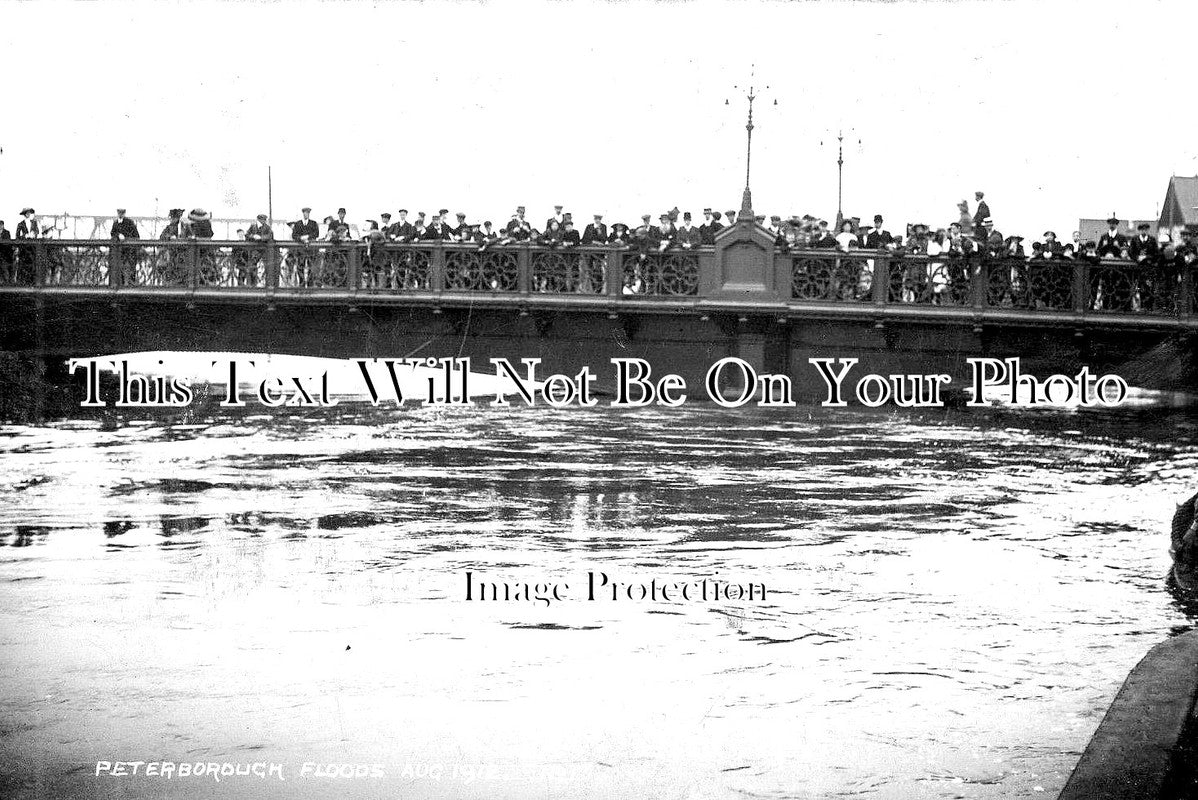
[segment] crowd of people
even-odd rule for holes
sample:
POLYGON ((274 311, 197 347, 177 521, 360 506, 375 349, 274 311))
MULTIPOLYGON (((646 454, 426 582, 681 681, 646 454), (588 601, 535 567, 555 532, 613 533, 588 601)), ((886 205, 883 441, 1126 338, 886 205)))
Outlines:
MULTIPOLYGON (((958 219, 935 229, 923 223, 908 224, 900 235, 888 231, 882 215, 874 215, 872 225, 852 216, 834 226, 813 216, 756 216, 754 220, 774 236, 779 251, 821 250, 886 252, 896 255, 923 255, 934 261, 967 261, 974 257, 1020 259, 1028 262, 1119 259, 1179 271, 1198 259, 1198 237, 1184 230, 1180 241, 1172 242, 1166 234, 1155 238, 1147 224, 1141 224, 1134 235, 1123 235, 1117 217, 1108 219, 1109 230, 1096 240, 1085 240, 1075 231, 1070 241, 1062 241, 1051 229, 1025 249, 1023 236, 1005 236, 996 229, 984 192, 975 192, 976 210, 971 214, 966 200, 958 203, 958 219)), ((580 232, 571 213, 558 204, 542 226, 534 226, 521 205, 501 228, 488 220, 476 225, 459 211, 452 222, 447 208, 429 216, 423 210, 410 217, 407 209, 383 213, 359 227, 347 222, 347 209, 341 208, 318 224, 308 206, 302 209, 300 218, 288 223, 290 246, 359 242, 369 245, 438 242, 469 244, 481 250, 515 244, 535 244, 546 248, 605 247, 631 248, 642 255, 691 250, 713 245, 721 230, 740 221, 738 211, 703 209, 701 223, 675 208, 656 218, 645 213, 636 227, 618 221, 608 226, 602 214, 594 214, 580 232)), ((212 215, 203 209, 174 208, 157 238, 162 241, 214 239, 212 215)), ((236 232, 236 240, 263 244, 275 242, 275 233, 266 214, 259 214, 254 222, 236 232)), ((16 229, 16 240, 45 238, 54 231, 41 225, 33 208, 25 207, 16 229)), ((114 243, 141 239, 137 223, 118 208, 109 233, 114 243)), ((13 261, 12 247, 0 247, 0 260, 13 261)), ((13 239, 0 219, 0 240, 13 239)), ((960 270, 958 282, 963 283, 967 272, 960 270)))
MULTIPOLYGON (((430 217, 421 210, 410 219, 407 209, 399 209, 395 217, 387 211, 359 226, 349 223, 344 206, 318 224, 306 206, 300 219, 288 223, 291 241, 302 244, 350 242, 403 243, 434 241, 474 244, 482 248, 527 242, 552 248, 579 246, 627 246, 662 252, 713 245, 720 230, 738 221, 738 212, 704 209, 702 223, 675 208, 658 216, 656 225, 651 214, 644 214, 636 227, 619 221, 609 226, 598 213, 580 230, 571 213, 558 204, 543 226, 535 227, 520 205, 502 228, 487 220, 480 224, 468 222, 466 213, 458 212, 454 222, 444 207, 430 217)), ((887 231, 882 215, 874 216, 871 225, 856 217, 846 217, 835 226, 813 216, 755 216, 755 220, 773 234, 779 249, 865 249, 936 256, 942 254, 1002 256, 1034 259, 1111 258, 1139 261, 1158 258, 1172 246, 1170 255, 1193 248, 1193 239, 1176 243, 1152 236, 1145 224, 1132 237, 1121 234, 1117 217, 1109 220, 1110 230, 1097 240, 1083 241, 1080 232, 1074 232, 1071 241, 1061 241, 1052 230, 1026 248, 1024 236, 1004 236, 995 227, 983 192, 976 192, 976 210, 971 216, 966 201, 959 203, 960 218, 936 230, 923 223, 908 224, 901 235, 887 231)), ((212 215, 204 210, 174 208, 157 238, 164 241, 214 239, 212 215)), ((237 229, 236 240, 271 243, 276 237, 266 214, 260 214, 247 228, 237 229)), ((47 237, 53 230, 41 225, 33 208, 25 207, 15 231, 16 240, 47 237)), ((119 208, 110 230, 112 240, 141 239, 137 223, 119 208)), ((13 238, 0 219, 0 240, 13 238)))

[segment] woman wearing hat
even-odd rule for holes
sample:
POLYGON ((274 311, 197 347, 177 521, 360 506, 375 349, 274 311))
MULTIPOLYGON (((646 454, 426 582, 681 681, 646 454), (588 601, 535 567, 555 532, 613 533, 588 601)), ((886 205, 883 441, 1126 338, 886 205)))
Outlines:
MULTIPOLYGON (((201 248, 198 257, 198 282, 207 285, 218 285, 224 282, 225 277, 223 268, 217 263, 216 250, 209 248, 201 248)), ((186 238, 193 240, 210 240, 214 238, 214 232, 211 221, 211 214, 200 208, 196 208, 189 212, 186 223, 183 227, 186 238)))
MULTIPOLYGON (((16 281, 18 285, 33 285, 36 277, 34 251, 32 247, 22 247, 17 250, 17 262, 16 281)), ((43 232, 37 221, 34 209, 30 207, 24 207, 21 212, 23 219, 17 224, 16 235, 17 240, 42 238, 43 232)))
POLYGON ((192 210, 188 215, 185 234, 186 238, 197 239, 210 239, 214 238, 214 233, 211 221, 211 214, 199 208, 192 210))
POLYGON ((184 209, 179 209, 170 209, 168 222, 159 235, 159 240, 164 241, 174 240, 185 237, 185 224, 183 221, 184 209))
POLYGON ((607 244, 619 247, 626 247, 629 242, 629 230, 627 224, 618 222, 613 225, 607 240, 607 244))

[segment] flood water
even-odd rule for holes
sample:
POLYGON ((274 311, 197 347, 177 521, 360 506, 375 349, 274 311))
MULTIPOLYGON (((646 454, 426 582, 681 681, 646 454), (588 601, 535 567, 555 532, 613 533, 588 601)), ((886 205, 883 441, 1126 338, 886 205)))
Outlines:
POLYGON ((0 794, 6 797, 753 798, 980 798, 1056 796, 1127 673, 1150 646, 1195 624, 1194 608, 1166 586, 1168 523, 1175 503, 1195 490, 1198 441, 1192 419, 1160 412, 1129 414, 844 413, 692 407, 654 411, 423 408, 392 410, 342 406, 322 414, 218 417, 179 426, 150 421, 107 433, 91 422, 0 429, 0 671, 0 794), (657 602, 584 598, 588 570, 628 583, 723 580, 766 585, 766 601, 657 602), (285 778, 96 776, 97 761, 280 763, 285 778), (568 583, 572 597, 556 603, 464 600, 467 570, 493 581, 568 583), (370 776, 334 778, 302 775, 303 764, 364 765, 370 776))

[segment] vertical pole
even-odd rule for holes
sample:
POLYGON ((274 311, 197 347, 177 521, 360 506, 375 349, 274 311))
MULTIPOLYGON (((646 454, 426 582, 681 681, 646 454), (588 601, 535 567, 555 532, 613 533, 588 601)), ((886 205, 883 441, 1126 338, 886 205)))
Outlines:
POLYGON ((273 200, 272 177, 272 169, 270 165, 268 165, 268 224, 273 232, 273 200))
POLYGON ((838 130, 838 208, 836 228, 838 235, 843 224, 842 200, 843 178, 843 132, 838 130))

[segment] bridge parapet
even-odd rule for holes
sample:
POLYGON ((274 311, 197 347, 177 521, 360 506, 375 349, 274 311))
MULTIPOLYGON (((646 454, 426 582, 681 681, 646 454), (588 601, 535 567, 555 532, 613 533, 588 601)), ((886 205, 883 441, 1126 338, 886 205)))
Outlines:
POLYGON ((1195 268, 1157 262, 998 259, 896 254, 887 251, 787 250, 776 247, 764 229, 744 227, 719 238, 715 247, 659 251, 624 247, 551 248, 534 245, 487 246, 433 242, 407 244, 321 243, 309 245, 228 241, 163 241, 29 240, 0 245, 0 291, 151 293, 158 292, 341 298, 347 302, 485 295, 518 303, 536 295, 571 305, 571 298, 614 306, 648 300, 685 305, 730 304, 751 311, 756 304, 765 314, 811 306, 850 309, 853 317, 888 308, 914 307, 932 315, 975 311, 1098 316, 1168 317, 1198 328, 1195 268))

